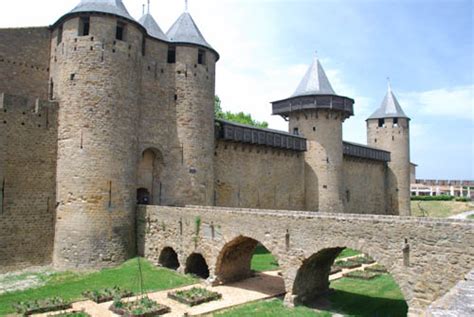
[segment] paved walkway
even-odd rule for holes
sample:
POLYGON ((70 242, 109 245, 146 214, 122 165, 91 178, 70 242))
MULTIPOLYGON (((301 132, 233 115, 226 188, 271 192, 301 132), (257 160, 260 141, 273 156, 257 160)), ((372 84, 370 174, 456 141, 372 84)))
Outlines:
POLYGON ((474 210, 470 210, 472 211, 467 211, 460 214, 454 215, 455 216, 450 216, 449 219, 467 219, 468 216, 473 215, 474 215, 474 210))
POLYGON ((450 292, 434 303, 428 308, 427 316, 434 317, 446 317, 469 316, 474 316, 474 270, 466 275, 465 280, 458 283, 450 292))
MULTIPOLYGON (((167 290, 148 294, 148 297, 162 304, 172 308, 172 312, 161 316, 170 317, 181 317, 186 315, 191 316, 203 315, 251 302, 262 300, 285 294, 285 289, 283 279, 279 276, 277 271, 258 273, 255 277, 239 282, 231 284, 213 287, 205 285, 202 283, 172 290, 167 290), (222 299, 192 307, 177 302, 168 298, 167 294, 172 291, 191 288, 196 286, 202 287, 222 294, 222 299)), ((97 304, 92 301, 77 302, 73 304, 73 309, 77 311, 82 310, 95 317, 111 317, 120 316, 111 312, 109 308, 112 302, 97 304)), ((54 316, 50 314, 42 314, 34 315, 39 317, 54 316)), ((136 299, 133 296, 130 300, 136 299)))

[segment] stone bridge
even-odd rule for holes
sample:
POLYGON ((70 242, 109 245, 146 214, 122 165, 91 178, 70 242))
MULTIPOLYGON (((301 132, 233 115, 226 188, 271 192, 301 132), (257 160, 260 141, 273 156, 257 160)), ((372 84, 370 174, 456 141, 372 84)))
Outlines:
POLYGON ((330 268, 338 254, 346 247, 358 250, 370 256, 386 267, 399 286, 409 307, 409 316, 421 316, 432 302, 444 295, 474 267, 474 221, 371 215, 335 214, 308 212, 239 209, 232 208, 192 206, 188 207, 139 206, 137 223, 139 253, 156 264, 177 269, 182 272, 198 274, 214 284, 232 282, 251 276, 250 261, 256 245, 260 242, 277 258, 285 284, 286 291, 285 304, 304 303, 328 291, 330 268))

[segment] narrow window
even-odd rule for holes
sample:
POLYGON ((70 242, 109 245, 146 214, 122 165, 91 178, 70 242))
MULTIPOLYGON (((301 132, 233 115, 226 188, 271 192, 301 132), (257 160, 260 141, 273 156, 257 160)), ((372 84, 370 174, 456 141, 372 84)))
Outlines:
POLYGON ((378 127, 385 127, 385 120, 383 119, 379 119, 378 122, 378 127))
POLYGON ((168 52, 167 62, 171 64, 177 63, 176 62, 176 51, 175 47, 169 47, 168 52))
POLYGON ((58 45, 62 42, 63 30, 63 25, 61 25, 61 27, 60 25, 58 29, 57 40, 57 45, 58 45))
POLYGON ((142 56, 145 56, 146 52, 146 38, 143 34, 142 43, 142 56))
POLYGON ((206 54, 205 56, 205 51, 201 49, 199 49, 198 52, 198 64, 203 65, 205 65, 205 60, 206 54))
POLYGON ((80 19, 79 32, 78 36, 88 36, 90 31, 90 18, 88 17, 81 17, 80 19))
POLYGON ((54 83, 52 77, 50 80, 49 94, 49 98, 50 100, 54 100, 54 83))
POLYGON ((394 127, 398 127, 398 118, 393 118, 393 125, 394 127))
POLYGON ((346 201, 349 202, 350 202, 350 191, 348 190, 346 190, 346 201))
POLYGON ((295 135, 299 135, 299 129, 298 128, 294 128, 293 130, 293 134, 295 135))
POLYGON ((121 22, 117 22, 116 33, 116 39, 118 40, 125 41, 125 30, 126 26, 125 23, 121 22))

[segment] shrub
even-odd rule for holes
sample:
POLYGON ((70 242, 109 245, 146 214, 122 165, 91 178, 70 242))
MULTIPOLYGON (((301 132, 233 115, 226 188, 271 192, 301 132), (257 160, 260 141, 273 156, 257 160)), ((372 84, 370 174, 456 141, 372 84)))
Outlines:
POLYGON ((356 263, 365 264, 371 264, 375 262, 375 260, 370 257, 366 255, 363 255, 363 256, 351 258, 351 262, 352 261, 356 263))
POLYGON ((457 197, 456 196, 455 201, 462 202, 470 202, 471 200, 471 198, 469 197, 457 197))
POLYGON ((336 261, 335 265, 338 267, 342 268, 349 269, 355 268, 361 266, 361 263, 357 262, 352 259, 348 259, 350 260, 344 260, 336 261))
POLYGON ((376 265, 366 267, 365 269, 366 271, 382 273, 386 273, 387 271, 387 270, 384 266, 379 264, 374 264, 376 265))
POLYGON ((454 198, 454 196, 446 195, 441 195, 437 196, 411 196, 411 200, 414 201, 452 201, 454 198))
POLYGON ((53 315, 55 316, 53 317, 90 317, 90 315, 82 311, 73 311, 71 312, 67 312, 53 315))

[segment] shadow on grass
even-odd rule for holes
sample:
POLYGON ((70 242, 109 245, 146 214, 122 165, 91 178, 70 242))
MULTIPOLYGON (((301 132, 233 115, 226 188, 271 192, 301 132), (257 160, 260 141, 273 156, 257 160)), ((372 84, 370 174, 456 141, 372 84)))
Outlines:
POLYGON ((314 301, 312 305, 306 305, 312 308, 341 314, 345 316, 355 316, 388 317, 407 317, 408 307, 404 300, 382 298, 363 295, 339 290, 335 290, 327 295, 314 301))

